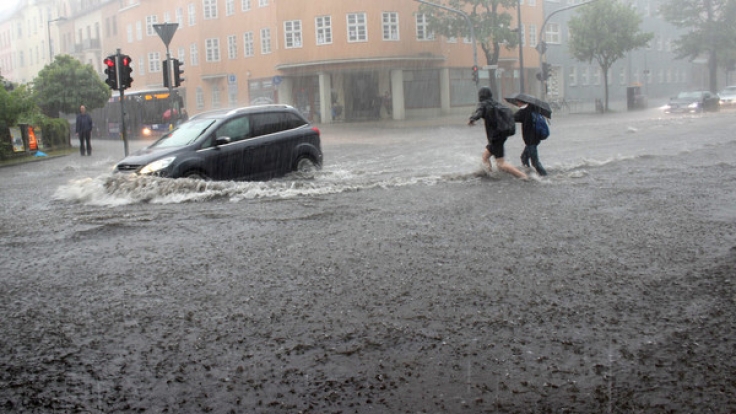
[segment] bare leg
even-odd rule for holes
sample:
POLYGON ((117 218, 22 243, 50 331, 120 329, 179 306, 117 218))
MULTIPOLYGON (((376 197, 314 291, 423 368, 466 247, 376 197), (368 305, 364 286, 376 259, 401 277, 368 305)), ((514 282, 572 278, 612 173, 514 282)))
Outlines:
POLYGON ((490 160, 491 155, 490 151, 486 148, 483 153, 482 158, 482 162, 483 166, 487 169, 488 172, 492 172, 492 168, 490 160))
POLYGON ((496 162, 500 170, 508 173, 518 178, 526 180, 529 177, 521 171, 517 169, 517 168, 510 164, 505 162, 504 158, 496 158, 496 162))

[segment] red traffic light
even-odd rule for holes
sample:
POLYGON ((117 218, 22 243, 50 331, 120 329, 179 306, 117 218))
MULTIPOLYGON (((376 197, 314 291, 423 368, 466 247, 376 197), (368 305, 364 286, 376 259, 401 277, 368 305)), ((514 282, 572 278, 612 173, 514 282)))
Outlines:
POLYGON ((106 66, 111 68, 115 66, 115 62, 113 58, 107 57, 109 58, 105 58, 103 62, 106 66))

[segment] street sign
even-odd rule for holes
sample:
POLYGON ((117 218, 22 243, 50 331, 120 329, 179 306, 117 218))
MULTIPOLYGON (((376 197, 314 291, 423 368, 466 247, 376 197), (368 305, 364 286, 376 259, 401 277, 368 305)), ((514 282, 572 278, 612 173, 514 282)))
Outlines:
POLYGON ((235 74, 229 74, 228 77, 228 85, 233 85, 237 84, 237 78, 235 74))
POLYGON ((273 77, 272 82, 274 85, 275 86, 279 86, 282 81, 283 80, 281 76, 276 75, 276 76, 273 77))
POLYGON ((154 24, 153 27, 168 49, 168 47, 178 27, 178 23, 163 23, 161 24, 154 24))

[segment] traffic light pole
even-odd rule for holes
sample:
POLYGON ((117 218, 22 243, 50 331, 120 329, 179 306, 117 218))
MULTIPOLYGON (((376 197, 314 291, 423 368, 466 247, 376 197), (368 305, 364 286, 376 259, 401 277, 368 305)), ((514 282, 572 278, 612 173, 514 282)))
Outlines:
MULTIPOLYGON (((119 96, 121 112, 121 121, 120 125, 121 131, 121 136, 124 143, 124 151, 126 157, 129 153, 129 147, 127 137, 125 120, 124 97, 124 87, 120 87, 119 90, 119 96)), ((116 59, 116 66, 119 70, 118 69, 118 74, 122 73, 122 58, 121 49, 118 48, 115 59, 116 59)), ((118 76, 118 85, 122 86, 122 76, 118 76)))

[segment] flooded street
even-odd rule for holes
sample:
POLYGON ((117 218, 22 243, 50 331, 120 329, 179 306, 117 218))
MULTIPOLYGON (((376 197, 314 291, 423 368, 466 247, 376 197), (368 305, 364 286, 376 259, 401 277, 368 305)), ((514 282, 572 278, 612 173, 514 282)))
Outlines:
MULTIPOLYGON (((193 413, 492 413, 736 412, 736 139, 733 112, 680 117, 649 110, 630 114, 572 115, 552 120, 552 134, 538 149, 550 176, 522 182, 502 173, 482 174, 479 159, 486 141, 482 125, 467 127, 464 115, 428 121, 321 125, 325 168, 309 177, 288 177, 268 182, 208 182, 111 176, 112 166, 123 157, 123 142, 93 140, 93 157, 68 156, 0 169, 0 191, 3 216, 0 235, 0 411, 11 413, 193 413)), ((523 143, 519 133, 506 143, 507 160, 519 167, 523 143)))

